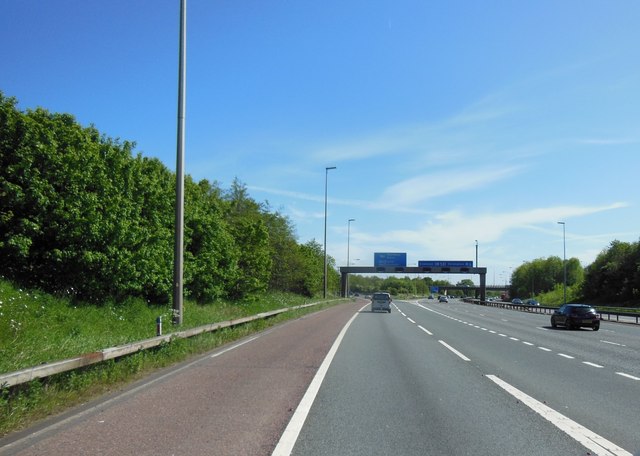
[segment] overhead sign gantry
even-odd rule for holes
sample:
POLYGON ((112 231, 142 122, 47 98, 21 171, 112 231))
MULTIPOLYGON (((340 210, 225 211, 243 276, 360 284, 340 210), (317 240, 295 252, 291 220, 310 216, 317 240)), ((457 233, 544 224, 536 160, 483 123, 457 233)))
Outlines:
POLYGON ((486 277, 487 267, 474 267, 472 261, 419 261, 417 267, 406 266, 406 254, 392 253, 381 254, 377 253, 374 256, 374 267, 362 266, 348 266, 340 267, 341 279, 341 296, 346 298, 347 286, 347 276, 354 273, 365 274, 375 274, 379 273, 392 274, 475 274, 480 275, 480 298, 483 302, 486 298, 486 277))

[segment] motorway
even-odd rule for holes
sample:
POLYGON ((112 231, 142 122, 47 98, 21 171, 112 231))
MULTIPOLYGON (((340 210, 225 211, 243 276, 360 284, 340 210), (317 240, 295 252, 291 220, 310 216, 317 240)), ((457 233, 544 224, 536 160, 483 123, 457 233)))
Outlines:
POLYGON ((372 313, 364 308, 346 332, 293 447, 293 455, 368 455, 372 454, 427 455, 619 455, 640 454, 640 330, 636 327, 603 322, 600 331, 551 329, 548 316, 496 308, 482 307, 454 300, 446 304, 433 301, 396 302, 392 314, 372 313))
POLYGON ((551 329, 548 316, 505 309, 479 306, 455 300, 443 304, 432 300, 394 301, 391 313, 371 313, 363 299, 288 322, 158 373, 124 390, 50 419, 20 433, 0 439, 0 455, 90 454, 113 455, 381 455, 640 455, 640 327, 603 321, 600 331, 551 329))

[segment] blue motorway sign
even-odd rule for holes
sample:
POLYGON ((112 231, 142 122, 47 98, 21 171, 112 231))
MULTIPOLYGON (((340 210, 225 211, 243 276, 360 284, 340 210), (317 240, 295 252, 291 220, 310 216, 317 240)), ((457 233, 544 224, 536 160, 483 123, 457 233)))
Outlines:
POLYGON ((418 261, 418 267, 473 267, 473 261, 418 261))
POLYGON ((388 253, 390 252, 383 253, 376 252, 374 255, 374 267, 406 267, 406 253, 388 253))

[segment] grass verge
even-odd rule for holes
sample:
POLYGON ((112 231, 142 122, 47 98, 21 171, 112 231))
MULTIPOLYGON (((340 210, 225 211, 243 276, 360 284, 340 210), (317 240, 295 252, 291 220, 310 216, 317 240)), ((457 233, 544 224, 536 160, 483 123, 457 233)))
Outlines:
MULTIPOLYGON (((100 306, 81 305, 40 292, 20 289, 0 279, 0 372, 9 372, 90 352, 155 336, 155 319, 163 315, 165 333, 256 314, 262 312, 308 303, 309 299, 294 295, 270 294, 238 303, 220 302, 208 305, 198 305, 186 301, 184 305, 184 323, 179 327, 171 325, 171 311, 169 307, 151 306, 139 300, 133 300, 118 305, 110 303, 100 306)), ((104 394, 114 392, 160 368, 166 367, 290 319, 294 319, 345 301, 338 300, 303 309, 293 310, 270 318, 185 339, 175 339, 170 343, 124 357, 38 380, 12 388, 0 387, 0 437, 25 428, 42 419, 56 414, 104 394)))

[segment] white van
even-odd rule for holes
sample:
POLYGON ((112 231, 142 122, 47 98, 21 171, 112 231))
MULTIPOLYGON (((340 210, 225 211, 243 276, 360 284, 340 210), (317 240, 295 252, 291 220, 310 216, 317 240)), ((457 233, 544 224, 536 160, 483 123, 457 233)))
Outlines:
POLYGON ((378 310, 382 310, 391 313, 391 304, 392 300, 390 294, 385 292, 378 292, 374 293, 371 299, 371 311, 374 312, 378 310))

